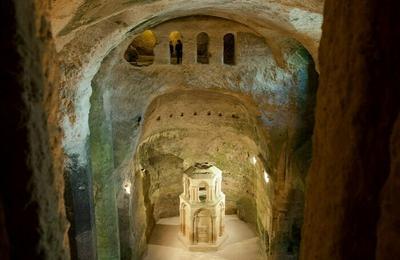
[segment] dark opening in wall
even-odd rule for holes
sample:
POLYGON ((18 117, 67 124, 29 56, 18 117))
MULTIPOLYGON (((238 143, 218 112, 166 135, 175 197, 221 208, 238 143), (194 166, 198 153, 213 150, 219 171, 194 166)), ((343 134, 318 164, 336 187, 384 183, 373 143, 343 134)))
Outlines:
POLYGON ((201 32, 203 33, 198 34, 197 37, 197 63, 204 64, 209 64, 209 54, 208 49, 209 41, 209 37, 207 33, 201 32))
POLYGON ((225 34, 224 39, 224 64, 233 65, 235 65, 235 36, 231 33, 227 33, 229 34, 225 34))
POLYGON ((135 66, 147 66, 153 64, 154 60, 154 48, 157 42, 155 34, 150 30, 146 30, 134 39, 125 52, 124 57, 129 63, 135 66))
POLYGON ((233 65, 235 64, 235 39, 233 34, 231 33, 229 33, 225 35, 223 39, 224 41, 224 54, 223 58, 224 64, 233 65))
POLYGON ((183 53, 183 44, 182 37, 181 33, 177 31, 174 31, 170 33, 169 38, 169 42, 170 60, 170 64, 180 64, 182 63, 183 53))
POLYGON ((207 189, 206 184, 200 184, 199 191, 199 199, 201 202, 205 202, 207 199, 207 189))

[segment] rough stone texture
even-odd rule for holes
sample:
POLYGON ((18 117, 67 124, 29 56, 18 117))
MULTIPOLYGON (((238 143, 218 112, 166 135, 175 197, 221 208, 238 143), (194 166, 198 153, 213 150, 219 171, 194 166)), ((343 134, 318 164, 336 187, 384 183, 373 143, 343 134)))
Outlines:
POLYGON ((300 1, 296 0, 278 1, 264 1, 256 0, 243 2, 226 0, 222 1, 209 0, 205 1, 184 1, 180 0, 170 1, 132 1, 128 3, 119 1, 106 3, 98 3, 98 1, 87 1, 78 8, 76 1, 66 5, 65 0, 56 0, 54 7, 53 21, 54 34, 59 36, 59 49, 76 36, 76 32, 95 26, 107 19, 113 20, 119 25, 128 26, 133 25, 133 27, 144 23, 155 24, 178 17, 193 15, 212 15, 229 19, 246 24, 265 36, 273 31, 286 35, 291 34, 304 45, 311 48, 310 53, 316 54, 320 32, 321 16, 323 0, 316 0, 300 1), (69 11, 69 15, 60 15, 69 11))
POLYGON ((387 179, 381 195, 383 198, 381 204, 381 215, 378 226, 378 241, 376 255, 376 259, 391 259, 396 256, 396 257, 400 256, 400 249, 398 245, 400 234, 399 224, 400 222, 400 210, 397 205, 400 198, 400 176, 399 178, 400 169, 400 118, 398 117, 392 133, 391 143, 391 166, 389 178, 387 179))
MULTIPOLYGON (((239 1, 218 0, 104 1, 89 0, 13 1, 3 0, 1 6, 7 20, 6 31, 13 36, 17 34, 18 54, 7 40, 5 53, 13 59, 5 67, 7 92, 5 106, 16 118, 5 115, 5 162, 12 164, 1 177, 0 223, 6 223, 8 229, 0 234, 3 248, 15 259, 49 259, 68 258, 63 203, 62 155, 59 142, 63 141, 67 157, 76 159, 76 169, 87 169, 93 164, 100 189, 96 188, 99 208, 113 208, 109 215, 105 210, 99 216, 102 227, 112 224, 101 236, 122 239, 113 243, 112 253, 118 258, 118 245, 124 245, 120 256, 136 259, 141 257, 154 222, 154 212, 161 216, 161 207, 151 205, 152 177, 140 168, 138 158, 134 154, 145 110, 154 98, 175 89, 177 80, 180 88, 203 89, 218 81, 223 82, 225 94, 248 94, 258 105, 268 134, 267 145, 257 158, 260 163, 252 180, 256 203, 267 207, 257 207, 257 227, 264 249, 272 259, 295 258, 298 246, 305 173, 309 160, 312 117, 306 116, 312 111, 313 95, 308 92, 309 80, 306 69, 311 63, 300 43, 311 53, 317 65, 322 5, 320 0, 261 0, 239 1), (191 15, 210 15, 241 23, 250 30, 238 30, 238 39, 266 52, 249 60, 256 64, 271 64, 238 72, 235 68, 246 69, 240 65, 229 69, 218 66, 203 68, 187 63, 182 66, 183 74, 159 60, 158 65, 130 74, 134 69, 114 56, 125 50, 130 37, 147 28, 154 28, 168 20, 191 15), (49 3, 53 4, 51 23, 61 61, 62 76, 60 81, 49 23, 49 3), (132 101, 133 106, 126 106, 129 116, 115 115, 111 120, 104 100, 113 102, 115 111, 124 111, 124 105, 132 101), (263 181, 262 172, 263 168, 271 175, 271 190, 263 181), (115 234, 118 208, 120 229, 127 227, 129 232, 115 234), (89 139, 89 113, 91 104, 98 113, 91 114, 91 129, 94 134, 89 139), (135 82, 141 89, 122 84, 124 80, 135 82), (104 90, 111 90, 113 99, 103 98, 104 90), (131 132, 117 141, 116 135, 131 132), (126 94, 126 103, 116 104, 126 94), (88 141, 94 145, 88 154, 88 141), (210 76, 205 76, 211 69, 215 73, 210 76), (93 88, 95 98, 89 100, 93 88), (145 81, 154 76, 154 83, 145 81), (132 75, 119 80, 120 75, 132 75), (65 135, 62 141, 60 125, 65 135), (162 78, 157 74, 174 76, 162 78), (115 183, 117 195, 112 189, 115 183), (132 189, 124 189, 128 183, 132 189), (263 56, 267 61, 259 62, 263 56), (15 23, 14 11, 18 18, 15 23)), ((399 259, 399 219, 398 204, 399 90, 399 41, 398 2, 393 0, 369 1, 328 0, 325 9, 324 37, 320 54, 322 82, 318 97, 317 117, 312 168, 310 172, 302 249, 302 259, 399 259)), ((176 168, 183 163, 180 158, 166 156, 166 160, 157 164, 156 170, 176 168)), ((163 142, 155 138, 157 150, 163 148, 163 142)), ((172 203, 169 197, 156 199, 172 203)), ((143 153, 158 155, 149 149, 143 153)))
MULTIPOLYGON (((62 104, 61 109, 64 116, 62 123, 65 135, 64 146, 67 154, 79 154, 80 163, 84 165, 86 161, 85 143, 89 133, 88 121, 89 105, 89 99, 91 91, 90 83, 105 56, 117 45, 125 39, 128 31, 137 31, 175 17, 199 14, 207 14, 238 21, 252 28, 261 35, 267 37, 279 65, 284 66, 281 45, 290 36, 302 43, 317 60, 316 56, 320 31, 320 26, 322 18, 319 13, 314 13, 294 7, 297 2, 286 1, 287 6, 274 2, 256 1, 252 2, 230 1, 158 1, 146 3, 137 3, 133 1, 123 9, 112 15, 119 7, 113 3, 101 5, 94 8, 90 0, 82 6, 81 15, 74 12, 68 16, 58 16, 59 8, 67 9, 64 1, 55 1, 54 19, 69 19, 76 15, 78 23, 82 25, 76 30, 59 37, 59 48, 63 63, 62 94, 62 104), (104 15, 102 19, 97 19, 95 23, 87 23, 91 14, 85 14, 89 10, 100 17, 104 15)), ((321 10, 321 3, 320 3, 316 9, 321 10)), ((70 6, 73 11, 77 7, 70 6)), ((76 0, 71 5, 77 4, 76 0)))
MULTIPOLYGON (((311 147, 310 142, 316 80, 314 66, 307 51, 294 40, 287 39, 281 43, 286 69, 277 67, 274 56, 263 38, 245 26, 228 20, 202 16, 172 20, 151 28, 159 39, 155 51, 155 62, 152 66, 138 68, 127 63, 124 58, 125 50, 135 36, 134 32, 105 58, 92 83, 93 93, 101 89, 109 93, 110 100, 106 102, 100 100, 100 106, 111 108, 108 116, 89 115, 94 134, 106 127, 112 135, 112 149, 115 172, 103 172, 110 179, 117 178, 116 190, 118 199, 119 223, 124 226, 123 230, 132 230, 132 235, 121 234, 121 255, 139 257, 145 249, 146 242, 157 218, 178 215, 178 195, 182 192, 181 179, 184 168, 200 159, 214 162, 225 171, 223 191, 227 194, 227 213, 236 213, 243 219, 256 225, 261 236, 265 255, 276 253, 278 258, 297 254, 299 245, 305 174, 308 167, 311 147), (184 52, 184 65, 169 65, 168 34, 176 29, 183 34, 184 52), (210 37, 210 65, 196 64, 195 40, 198 33, 206 31, 210 37), (228 32, 235 32, 237 64, 233 66, 222 65, 222 37, 228 32), (273 181, 266 185, 263 175, 265 169, 273 181), (124 186, 127 182, 132 185, 132 195, 127 195, 124 186), (132 223, 123 219, 131 215, 132 223), (258 162, 252 166, 253 155, 258 162)), ((89 138, 95 143, 101 141, 94 135, 89 138)), ((106 144, 101 151, 108 151, 110 144, 106 144)), ((90 160, 98 160, 102 157, 94 157, 90 160)))
MULTIPOLYGON (((62 58, 63 77, 61 82, 62 98, 62 124, 65 135, 63 142, 67 157, 77 157, 79 168, 88 168, 91 163, 87 150, 87 141, 94 137, 89 137, 89 123, 90 95, 97 86, 113 87, 112 94, 113 113, 112 128, 113 135, 119 137, 113 139, 113 158, 118 177, 117 188, 129 178, 119 177, 121 172, 126 172, 120 165, 129 165, 140 131, 140 119, 151 99, 172 87, 176 87, 177 80, 181 88, 190 81, 195 88, 231 86, 232 90, 251 93, 257 101, 266 106, 263 110, 270 110, 262 117, 266 125, 275 120, 278 130, 274 132, 281 137, 291 135, 294 131, 285 131, 287 121, 297 130, 299 121, 297 116, 292 117, 287 115, 288 107, 296 106, 301 100, 292 86, 297 84, 292 81, 302 82, 304 73, 303 68, 310 58, 298 51, 300 45, 292 37, 303 43, 314 56, 318 46, 320 14, 296 8, 290 5, 282 6, 277 3, 269 3, 270 8, 259 2, 250 4, 243 9, 233 2, 219 3, 205 1, 193 3, 187 1, 170 3, 160 2, 135 5, 133 9, 128 9, 91 23, 82 23, 80 28, 71 29, 76 21, 65 27, 59 35, 58 47, 62 58), (191 14, 209 14, 233 20, 218 23, 223 30, 215 33, 222 33, 230 26, 238 31, 238 43, 254 47, 254 53, 242 51, 239 55, 248 58, 243 60, 243 66, 228 68, 218 65, 218 52, 213 53, 212 63, 216 65, 212 76, 207 76, 210 68, 193 66, 187 52, 183 75, 175 68, 163 65, 157 58, 162 49, 155 49, 158 64, 143 71, 135 71, 133 67, 126 63, 119 54, 124 52, 135 34, 146 28, 154 27, 169 19, 191 14), (242 72, 248 62, 252 62, 254 66, 242 72), (151 78, 156 75, 171 74, 168 78, 157 77, 151 78), (258 62, 269 66, 259 68, 254 64, 258 62), (265 55, 269 56, 266 62, 259 59, 265 55), (274 103, 285 104, 279 110, 274 103), (150 14, 155 16, 151 20, 145 17, 150 14), (264 90, 264 82, 271 85, 264 90), (221 82, 221 84, 207 85, 213 82, 221 82), (270 49, 265 47, 265 41, 270 45, 270 49), (130 87, 137 84, 140 89, 130 87), (242 73, 246 75, 246 79, 242 79, 242 73), (275 16, 282 12, 283 17, 275 16), (255 11, 258 15, 250 17, 255 11), (244 24, 233 23, 237 20, 244 24), (252 26, 252 30, 245 26, 252 26)), ((130 212, 129 208, 119 207, 119 212, 130 212)), ((251 205, 250 200, 242 200, 241 205, 251 205)), ((218 29, 210 23, 203 28, 218 29)), ((138 235, 137 242, 142 243, 142 236, 138 235)), ((213 46, 213 51, 218 50, 218 44, 213 46)), ((174 23, 163 24, 173 28, 174 23)), ((266 218, 259 223, 267 225, 266 218)), ((187 34, 186 39, 196 35, 187 34)), ((121 197, 118 188, 116 197, 121 197)), ((181 22, 182 31, 186 30, 181 22)), ((92 5, 89 1, 86 7, 92 5)), ((191 25, 197 25, 192 20, 191 25)), ((301 86, 300 93, 304 90, 301 86)))
MULTIPOLYGON (((89 24, 93 24, 97 23, 106 17, 113 16, 126 10, 131 10, 143 6, 150 6, 154 9, 161 10, 174 4, 173 1, 166 2, 164 1, 146 1, 140 0, 125 2, 121 0, 110 2, 95 0, 88 1, 76 0, 53 0, 54 11, 52 15, 53 25, 53 32, 57 35, 60 33, 66 34, 69 30, 79 29, 79 27, 89 24)), ((323 1, 319 0, 282 0, 280 1, 264 1, 273 6, 278 4, 285 8, 295 7, 304 10, 318 13, 322 13, 323 1)), ((262 3, 261 1, 249 1, 245 4, 249 6, 262 3)), ((219 3, 215 1, 207 1, 205 6, 215 5, 219 3)), ((233 1, 224 1, 223 4, 229 4, 234 3, 233 1)), ((238 1, 234 4, 245 6, 241 1, 238 1)), ((194 2, 189 2, 188 6, 193 5, 194 2)))
POLYGON ((71 225, 68 233, 69 233, 71 252, 71 259, 96 259, 96 248, 95 225, 94 215, 93 194, 93 183, 90 169, 80 167, 77 159, 71 156, 65 166, 65 205, 68 219, 71 225))
MULTIPOLYGON (((302 209, 302 195, 291 196, 293 189, 303 192, 305 171, 309 162, 297 154, 303 151, 308 155, 310 132, 305 131, 312 121, 307 121, 304 108, 310 103, 308 89, 310 56, 302 45, 316 58, 321 24, 321 1, 307 1, 311 5, 297 1, 149 1, 145 2, 133 1, 124 5, 120 2, 73 1, 69 2, 58 0, 54 2, 53 29, 58 38, 57 44, 62 63, 63 76, 61 83, 62 99, 61 112, 64 117, 61 122, 65 135, 63 140, 66 156, 76 159, 76 169, 92 169, 97 214, 98 244, 103 249, 113 245, 109 252, 118 252, 117 239, 115 201, 117 197, 119 217, 118 223, 132 232, 120 234, 121 255, 140 257, 155 218, 175 213, 170 207, 160 205, 174 205, 173 193, 166 188, 162 194, 153 193, 156 183, 149 177, 155 174, 141 176, 141 170, 134 156, 141 131, 144 113, 153 99, 159 95, 178 89, 219 89, 226 92, 248 95, 259 106, 252 116, 266 125, 271 140, 256 138, 252 142, 261 142, 259 151, 253 150, 260 163, 256 167, 250 166, 248 154, 242 172, 248 171, 251 175, 242 182, 234 171, 227 171, 228 179, 247 191, 244 197, 232 197, 230 209, 234 211, 238 208, 238 216, 257 225, 267 249, 271 241, 283 240, 292 235, 287 231, 285 236, 275 236, 270 230, 290 230, 295 221, 298 228, 302 224, 294 217, 299 215, 298 210, 288 210, 293 204, 302 209), (122 56, 133 37, 145 29, 153 29, 160 40, 155 49, 155 64, 139 70, 126 62, 122 56), (166 63, 167 31, 179 29, 184 37, 184 64, 179 69, 166 63), (196 33, 206 30, 210 37, 210 67, 195 65, 195 45, 196 33), (222 66, 222 38, 225 32, 234 32, 237 40, 237 66, 222 66), (266 187, 262 176, 264 168, 279 183, 276 188, 271 187, 266 194, 262 192, 266 187), (129 183, 132 187, 131 194, 126 196, 124 186, 129 183), (191 15, 211 15, 215 18, 197 16, 190 18, 173 19, 191 15), (273 195, 284 202, 277 204, 269 202, 273 195), (273 218, 278 210, 283 217, 273 218), (124 220, 127 216, 132 216, 132 222, 124 220), (115 193, 110 187, 115 184, 115 193), (108 214, 107 206, 113 209, 108 214), (303 163, 297 162, 298 157, 303 163)), ((169 172, 182 167, 182 158, 171 152, 158 154, 156 150, 173 142, 174 138, 166 141, 161 139, 153 144, 156 149, 145 151, 158 160, 152 172, 163 172, 167 177, 169 172)), ((228 162, 237 158, 243 160, 245 153, 224 159, 222 151, 213 157, 229 167, 228 162)), ((225 151, 236 149, 247 151, 246 146, 228 143, 224 147, 225 151)), ((293 253, 293 247, 277 242, 280 251, 293 253)), ((174 178, 166 179, 167 182, 174 183, 174 178)), ((232 189, 231 195, 239 190, 232 189)))
POLYGON ((64 187, 62 165, 61 130, 57 125, 60 119, 59 108, 59 93, 56 85, 59 81, 60 76, 53 39, 50 31, 49 14, 50 7, 48 2, 34 1, 2 1, 1 6, 2 17, 6 18, 7 29, 2 37, 2 48, 5 52, 1 70, 3 74, 2 78, 5 89, 2 96, 2 130, 5 130, 2 157, 4 164, 3 172, 1 176, 1 210, 6 226, 4 227, 9 245, 8 252, 0 252, 1 258, 20 259, 65 259, 69 257, 68 241, 66 232, 67 224, 63 197, 64 187))
POLYGON ((301 258, 306 260, 315 259, 394 259, 400 258, 398 249, 399 237, 390 232, 385 232, 389 226, 394 228, 393 232, 398 232, 398 211, 393 211, 393 205, 399 191, 393 192, 393 188, 398 184, 398 171, 394 173, 398 164, 396 152, 398 145, 398 127, 393 127, 399 112, 399 92, 398 83, 400 79, 399 54, 398 48, 400 39, 398 13, 399 5, 398 1, 350 1, 326 0, 325 7, 323 34, 320 51, 321 79, 317 97, 316 120, 312 163, 308 178, 308 182, 301 258), (381 192, 386 181, 386 189, 381 192), (379 198, 383 195, 383 205, 379 198), (391 178, 387 179, 392 169, 391 178))
MULTIPOLYGON (((197 161, 207 161, 214 162, 224 170, 223 190, 227 195, 227 212, 236 212, 237 207, 249 207, 247 211, 243 208, 243 216, 247 221, 255 223, 255 208, 250 205, 240 205, 240 200, 244 203, 253 200, 254 192, 254 179, 255 169, 250 160, 252 156, 256 156, 260 153, 254 140, 260 140, 263 136, 258 136, 254 128, 258 127, 256 119, 246 107, 240 99, 216 92, 206 91, 184 91, 182 92, 173 92, 159 97, 151 104, 145 117, 145 125, 143 126, 140 144, 138 148, 139 163, 148 173, 151 177, 152 185, 149 196, 154 204, 156 221, 159 217, 177 216, 179 211, 178 197, 182 190, 181 182, 183 171, 189 166, 197 161), (253 215, 253 219, 249 216, 253 215)), ((266 143, 262 139, 259 143, 266 143)))
POLYGON ((93 192, 95 212, 96 229, 97 254, 99 259, 120 259, 119 236, 118 232, 117 209, 115 187, 116 182, 112 174, 114 168, 112 138, 112 131, 110 121, 110 108, 108 104, 109 100, 109 96, 108 92, 101 88, 97 88, 93 90, 91 98, 91 115, 89 123, 91 133, 90 138, 90 151, 91 167, 93 179, 93 192))

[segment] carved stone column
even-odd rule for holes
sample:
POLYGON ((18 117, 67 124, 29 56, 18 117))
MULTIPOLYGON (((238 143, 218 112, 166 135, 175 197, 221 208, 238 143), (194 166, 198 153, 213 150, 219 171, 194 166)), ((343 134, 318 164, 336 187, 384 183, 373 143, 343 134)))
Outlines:
POLYGON ((208 48, 210 56, 209 57, 209 64, 222 64, 223 62, 223 35, 210 35, 209 40, 209 48, 208 48))
POLYGON ((168 64, 170 63, 170 59, 169 44, 168 36, 161 36, 161 37, 157 35, 158 36, 158 40, 157 44, 154 49, 154 64, 168 64))
POLYGON ((183 35, 183 53, 182 64, 194 64, 196 61, 197 50, 196 41, 196 35, 194 34, 187 34, 183 35))

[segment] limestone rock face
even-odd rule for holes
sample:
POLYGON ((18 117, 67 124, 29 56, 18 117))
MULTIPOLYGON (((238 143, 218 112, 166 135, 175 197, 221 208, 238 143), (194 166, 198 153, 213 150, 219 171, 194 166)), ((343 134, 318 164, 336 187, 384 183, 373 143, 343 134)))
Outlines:
MULTIPOLYGON (((198 160, 215 162, 226 173, 222 184, 226 197, 226 214, 235 214, 256 227, 262 239, 264 254, 294 255, 298 252, 302 214, 305 173, 308 167, 311 148, 310 143, 316 82, 315 66, 309 53, 299 42, 286 36, 273 34, 267 38, 252 28, 226 18, 203 15, 173 19, 144 28, 153 32, 157 40, 154 49, 154 60, 152 65, 139 67, 127 62, 124 55, 128 47, 137 36, 139 31, 133 30, 105 57, 91 82, 82 83, 79 98, 79 115, 67 119, 66 123, 65 148, 67 156, 76 155, 77 164, 83 167, 89 163, 91 170, 96 216, 97 248, 102 248, 102 257, 139 257, 145 251, 146 241, 154 225, 159 218, 179 215, 179 196, 182 192, 181 180, 183 170, 198 160), (169 34, 176 31, 181 34, 183 45, 183 65, 170 64, 169 51, 169 34), (235 65, 223 64, 224 43, 223 38, 227 33, 233 34, 235 43, 235 65), (207 33, 209 39, 208 52, 209 64, 199 64, 197 58, 197 35, 207 33), (90 113, 86 115, 88 107, 87 97, 90 95, 90 113), (273 44, 272 38, 279 39, 279 48, 273 44), (126 192, 125 184, 131 187, 130 193, 126 192), (84 118, 88 118, 89 124, 85 125, 84 118)), ((67 52, 69 62, 79 53, 67 52)), ((75 73, 75 68, 67 69, 69 77, 75 73)), ((87 71, 86 77, 90 78, 93 71, 87 71)), ((79 81, 80 75, 75 74, 74 79, 79 81)))
MULTIPOLYGON (((179 180, 183 177, 181 169, 196 162, 195 160, 212 161, 221 165, 226 171, 223 187, 227 194, 227 211, 234 214, 239 206, 236 202, 242 198, 250 202, 255 190, 254 173, 255 169, 250 162, 251 155, 259 154, 255 140, 262 138, 253 127, 257 127, 257 120, 239 98, 218 92, 202 91, 192 91, 174 92, 160 96, 151 104, 145 116, 145 122, 142 128, 141 138, 137 153, 138 163, 146 170, 151 179, 151 190, 149 196, 155 207, 154 218, 173 216, 178 213, 177 199, 182 190, 179 180), (173 161, 179 164, 174 165, 173 161), (243 195, 243 190, 247 191, 243 195)), ((255 209, 251 210, 255 213, 255 209)))
MULTIPOLYGON (((142 259, 152 229, 159 218, 177 215, 182 191, 181 181, 184 170, 198 160, 215 162, 224 172, 222 187, 226 195, 225 208, 227 213, 234 213, 255 227, 260 238, 261 250, 268 259, 297 259, 301 240, 301 259, 399 259, 399 254, 399 121, 399 66, 400 26, 398 18, 399 2, 394 0, 326 0, 207 0, 84 0, 5 0, 1 10, 6 18, 5 30, 12 40, 5 40, 5 66, 7 90, 4 94, 6 140, 4 161, 11 164, 11 169, 6 168, 1 180, 0 223, 8 226, 1 234, 0 250, 11 249, 0 256, 21 259, 42 258, 55 259, 81 258, 118 259, 142 259), (142 67, 129 64, 123 56, 134 39, 146 30, 152 30, 157 39, 152 45, 152 60, 142 67), (184 51, 182 65, 170 64, 168 40, 171 32, 180 32, 184 51), (228 34, 235 38, 234 62, 224 63, 224 37, 228 34), (208 50, 198 57, 197 39, 202 32, 208 35, 208 50), (316 70, 321 72, 315 123, 314 116, 318 78, 316 70), (323 36, 320 46, 321 26, 324 14, 323 36)), ((207 218, 210 214, 203 212, 199 216, 207 218)))
POLYGON ((399 113, 399 87, 394 87, 399 81, 400 68, 398 63, 399 27, 398 14, 393 10, 399 8, 399 3, 395 1, 368 1, 345 1, 327 0, 325 4, 324 24, 320 52, 321 76, 317 99, 315 134, 313 141, 313 158, 309 174, 306 198, 305 219, 303 230, 301 258, 306 260, 315 259, 379 259, 389 259, 398 258, 399 254, 398 247, 392 245, 399 242, 398 227, 389 232, 382 231, 399 223, 398 212, 393 207, 397 196, 393 191, 398 185, 399 172, 394 176, 398 163, 396 152, 398 145, 398 126, 394 125, 399 113))
POLYGON ((317 64, 317 51, 320 33, 322 1, 308 1, 303 4, 298 1, 287 1, 280 3, 273 1, 253 1, 249 2, 233 1, 154 1, 150 2, 132 1, 128 3, 87 1, 68 1, 56 0, 54 4, 53 17, 53 33, 56 38, 62 64, 63 75, 61 83, 61 89, 63 118, 61 124, 65 133, 64 148, 68 154, 79 154, 78 158, 81 164, 86 164, 85 143, 89 133, 88 118, 91 89, 91 81, 98 70, 102 62, 114 47, 120 44, 132 34, 174 18, 191 15, 208 15, 223 18, 241 23, 267 39, 273 53, 279 66, 285 66, 285 54, 283 48, 287 39, 294 39, 304 45, 313 57, 317 64))
POLYGON ((34 1, 2 1, 1 14, 3 21, 7 26, 2 32, 1 43, 4 54, 1 62, 2 84, 3 88, 1 117, 2 121, 2 134, 4 141, 2 145, 2 162, 3 166, 0 181, 0 258, 5 259, 68 259, 70 247, 67 231, 69 225, 65 208, 63 167, 64 157, 62 149, 62 131, 59 124, 62 116, 60 112, 61 103, 59 90, 60 74, 58 59, 53 38, 51 32, 51 24, 49 15, 51 8, 50 2, 34 1))
POLYGON ((57 123, 64 132, 56 137, 63 143, 67 171, 73 181, 67 185, 73 200, 69 209, 77 210, 91 224, 83 223, 80 228, 71 220, 79 235, 72 237, 79 245, 78 251, 84 254, 97 251, 100 258, 140 258, 146 248, 146 241, 156 220, 161 217, 177 215, 179 208, 178 197, 182 190, 179 173, 198 158, 218 163, 226 173, 222 184, 227 196, 225 205, 227 213, 236 213, 243 219, 256 226, 262 238, 263 249, 268 254, 273 251, 292 254, 297 251, 299 238, 297 234, 302 222, 301 213, 304 189, 304 179, 309 160, 311 131, 315 84, 310 84, 315 74, 322 16, 322 1, 315 0, 303 1, 181 1, 75 1, 54 0, 52 4, 51 23, 61 68, 60 93, 60 106, 57 110, 57 123), (125 61, 124 54, 133 39, 146 29, 152 30, 157 38, 152 66, 136 67, 125 61), (178 67, 169 64, 168 35, 173 31, 180 31, 184 47, 183 64, 178 67), (231 66, 223 63, 223 36, 231 32, 235 41, 235 64, 231 66), (208 64, 198 64, 196 38, 202 32, 209 36, 208 64), (183 98, 191 102, 174 102, 171 98, 183 98), (264 176, 270 176, 271 182, 267 183, 264 176), (199 153, 203 145, 207 153, 199 153), (93 231, 96 225, 96 238, 93 231))

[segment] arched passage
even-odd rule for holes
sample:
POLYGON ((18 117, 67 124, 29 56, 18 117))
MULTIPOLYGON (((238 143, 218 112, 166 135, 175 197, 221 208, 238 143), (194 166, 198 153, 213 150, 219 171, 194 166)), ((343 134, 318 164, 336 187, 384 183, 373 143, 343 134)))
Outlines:
POLYGON ((150 30, 146 30, 134 39, 128 47, 124 55, 125 60, 131 64, 135 66, 147 66, 153 64, 154 58, 154 48, 157 42, 155 34, 150 30))
POLYGON ((227 34, 223 36, 223 44, 224 48, 223 53, 223 60, 224 64, 233 65, 235 64, 235 38, 234 34, 230 33, 227 34))
POLYGON ((195 213, 194 224, 194 241, 198 243, 208 243, 213 240, 212 239, 213 234, 212 225, 212 214, 209 210, 205 209, 201 209, 195 213))
POLYGON ((170 60, 170 64, 180 64, 182 63, 183 53, 183 42, 181 33, 178 31, 174 31, 169 34, 169 44, 170 60))
POLYGON ((201 32, 201 33, 197 35, 197 63, 204 64, 208 64, 209 62, 209 53, 208 49, 209 45, 209 37, 207 33, 203 32, 201 32))

